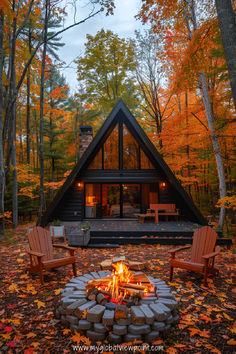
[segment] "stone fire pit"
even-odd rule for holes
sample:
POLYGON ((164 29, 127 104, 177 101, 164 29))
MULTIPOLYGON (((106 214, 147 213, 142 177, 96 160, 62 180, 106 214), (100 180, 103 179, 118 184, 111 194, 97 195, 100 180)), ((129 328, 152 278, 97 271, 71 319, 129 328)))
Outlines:
POLYGON ((103 305, 99 304, 96 300, 89 300, 86 295, 86 285, 89 280, 103 278, 111 274, 110 271, 100 271, 96 272, 91 272, 71 279, 62 291, 60 305, 56 311, 56 317, 61 320, 62 324, 88 337, 93 342, 106 340, 110 343, 115 344, 126 342, 132 342, 136 339, 147 343, 151 343, 159 338, 160 332, 164 332, 170 330, 171 326, 178 322, 179 319, 177 307, 178 305, 168 285, 162 280, 148 276, 155 289, 155 296, 148 294, 135 305, 118 305, 112 302, 108 302, 103 305))

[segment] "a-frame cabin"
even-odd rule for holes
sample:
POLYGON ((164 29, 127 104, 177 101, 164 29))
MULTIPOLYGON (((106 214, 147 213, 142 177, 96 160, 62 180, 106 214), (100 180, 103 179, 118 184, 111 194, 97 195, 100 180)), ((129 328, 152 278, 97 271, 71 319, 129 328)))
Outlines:
POLYGON ((168 203, 175 204, 180 214, 179 219, 183 221, 190 221, 205 226, 206 221, 189 196, 181 185, 122 100, 121 99, 114 108, 90 144, 43 216, 41 225, 43 226, 56 219, 69 222, 78 221, 85 219, 133 219, 137 213, 144 213, 152 203, 168 203))

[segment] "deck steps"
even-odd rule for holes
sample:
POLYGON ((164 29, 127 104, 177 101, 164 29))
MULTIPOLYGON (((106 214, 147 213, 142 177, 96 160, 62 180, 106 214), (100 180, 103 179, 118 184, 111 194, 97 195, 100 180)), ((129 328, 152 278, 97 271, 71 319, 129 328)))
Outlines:
MULTIPOLYGON (((159 236, 152 237, 148 236, 147 237, 129 236, 118 236, 120 237, 114 236, 93 236, 91 235, 90 241, 88 246, 90 247, 95 244, 116 244, 120 245, 129 244, 151 244, 174 245, 179 245, 192 244, 192 237, 174 237, 170 235, 165 237, 159 236)), ((223 238, 218 238, 216 244, 219 245, 224 245, 228 246, 232 245, 232 241, 231 239, 223 238)))

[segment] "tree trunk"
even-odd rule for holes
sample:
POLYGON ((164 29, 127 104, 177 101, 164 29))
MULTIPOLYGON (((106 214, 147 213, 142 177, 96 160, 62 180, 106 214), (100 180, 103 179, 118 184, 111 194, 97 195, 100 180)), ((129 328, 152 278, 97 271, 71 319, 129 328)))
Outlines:
POLYGON ((78 121, 79 111, 77 106, 75 116, 75 127, 74 131, 75 143, 75 151, 76 163, 78 162, 79 158, 78 143, 78 121))
MULTIPOLYGON (((18 191, 17 174, 16 151, 16 100, 14 100, 10 114, 9 118, 8 141, 8 158, 7 160, 10 164, 10 160, 13 168, 12 177, 13 182, 12 185, 12 212, 13 228, 15 229, 18 225, 18 191)), ((15 60, 16 38, 16 25, 17 19, 15 14, 13 19, 12 26, 11 42, 10 51, 10 94, 9 100, 11 101, 13 97, 16 97, 16 83, 15 60)), ((13 1, 12 6, 13 13, 15 13, 15 1, 13 1)))
POLYGON ((3 151, 4 149, 3 138, 3 83, 2 79, 3 67, 3 37, 4 15, 2 11, 2 10, 0 10, 0 239, 1 241, 1 237, 4 233, 4 203, 5 181, 4 159, 3 151))
MULTIPOLYGON (((201 86, 202 95, 206 112, 208 124, 210 131, 211 138, 214 152, 216 161, 218 175, 219 181, 219 190, 220 198, 222 198, 226 197, 226 187, 224 170, 223 161, 218 141, 218 138, 215 132, 214 122, 214 118, 210 101, 209 93, 205 75, 202 71, 200 74, 201 86)), ((222 228, 224 223, 225 213, 225 208, 221 207, 220 209, 219 222, 219 227, 222 228)))
POLYGON ((215 0, 216 7, 219 24, 224 48, 229 75, 232 92, 235 107, 236 109, 236 15, 233 9, 232 2, 231 0, 215 0))
POLYGON ((27 154, 27 164, 30 164, 30 70, 29 68, 27 75, 27 109, 26 126, 26 136, 27 154))
POLYGON ((44 106, 44 89, 45 67, 46 62, 47 42, 48 25, 49 11, 49 0, 46 0, 45 6, 44 29, 44 41, 42 58, 41 69, 41 73, 40 96, 40 136, 39 141, 40 139, 39 148, 39 152, 40 174, 40 190, 39 213, 39 224, 41 223, 42 215, 43 211, 45 207, 44 188, 44 152, 43 148, 44 134, 44 106))
MULTIPOLYGON (((26 132, 27 148, 27 163, 30 164, 30 137, 31 139, 30 134, 30 87, 30 66, 29 66, 27 74, 27 113, 26 126, 27 134, 26 132)), ((28 45, 30 56, 32 52, 32 45, 31 40, 32 36, 31 29, 31 21, 29 25, 28 36, 28 45)))
MULTIPOLYGON (((224 170, 223 162, 221 153, 218 141, 218 138, 215 132, 214 121, 214 117, 209 94, 205 73, 201 72, 198 76, 199 85, 200 87, 205 109, 208 125, 210 132, 213 149, 215 156, 218 176, 219 182, 219 192, 220 198, 226 197, 226 186, 224 170)), ((198 30, 197 29, 197 23, 194 2, 194 0, 190 2, 191 17, 194 31, 198 30)), ((221 206, 220 210, 219 221, 218 225, 221 230, 223 227, 225 216, 225 208, 221 206)), ((190 29, 189 23, 189 19, 186 15, 186 19, 188 30, 190 29)), ((191 32, 189 32, 189 39, 191 39, 191 32)))

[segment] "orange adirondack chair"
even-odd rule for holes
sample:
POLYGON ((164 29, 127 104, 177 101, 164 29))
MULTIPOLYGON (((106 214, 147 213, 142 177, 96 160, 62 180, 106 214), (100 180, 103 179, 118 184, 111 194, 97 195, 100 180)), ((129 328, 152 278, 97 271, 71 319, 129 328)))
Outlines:
POLYGON ((73 270, 74 275, 76 276, 76 258, 74 255, 75 248, 69 247, 65 245, 59 244, 52 244, 52 238, 49 231, 40 227, 36 227, 28 234, 29 246, 26 250, 30 257, 30 266, 28 270, 30 274, 40 272, 40 280, 43 285, 44 281, 44 276, 43 271, 52 268, 54 268, 70 264, 72 264, 73 270), (69 251, 70 255, 66 257, 60 258, 54 258, 53 253, 53 247, 57 248, 61 248, 69 251))
POLYGON ((206 283, 209 272, 214 273, 218 270, 214 268, 214 257, 220 252, 220 248, 218 245, 215 250, 215 245, 217 236, 216 232, 208 226, 204 226, 194 232, 192 249, 191 260, 187 261, 180 260, 175 258, 175 254, 180 251, 192 247, 190 246, 186 246, 180 247, 170 251, 171 256, 170 265, 170 274, 169 279, 171 282, 173 275, 173 268, 179 268, 199 272, 204 274, 204 286, 206 286, 206 283))

